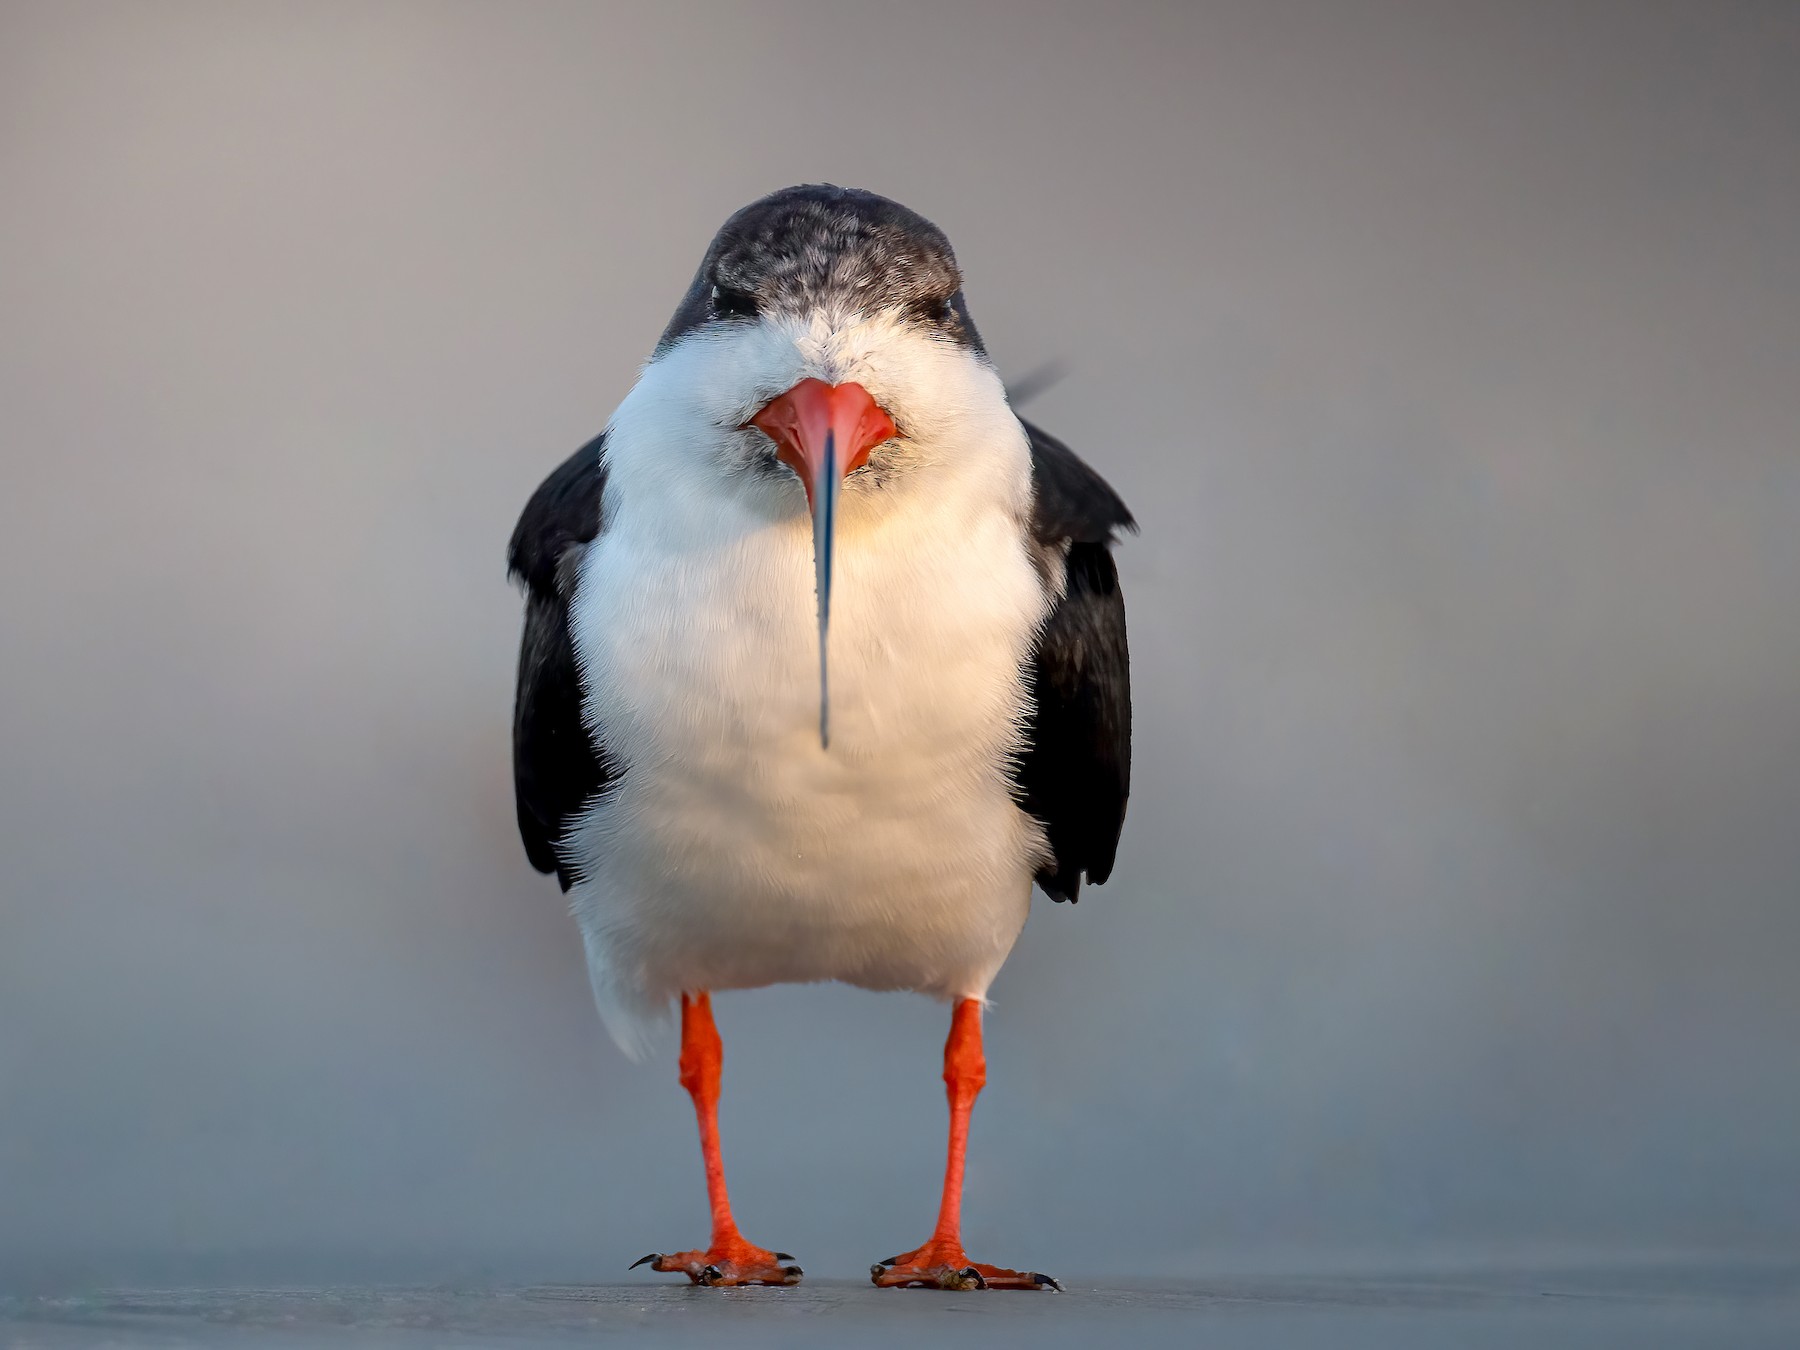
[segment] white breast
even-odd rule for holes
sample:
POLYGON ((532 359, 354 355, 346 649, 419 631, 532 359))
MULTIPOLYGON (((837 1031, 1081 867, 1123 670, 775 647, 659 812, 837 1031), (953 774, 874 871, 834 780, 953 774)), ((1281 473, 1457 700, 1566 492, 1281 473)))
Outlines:
POLYGON ((1041 829, 1013 803, 1008 770, 1027 696, 1021 668, 1047 602, 1026 550, 1021 520, 1029 492, 1029 449, 1013 420, 1016 445, 983 446, 982 490, 907 492, 902 501, 847 490, 840 525, 831 637, 832 745, 819 746, 817 649, 810 530, 800 510, 773 521, 727 491, 698 491, 679 505, 656 489, 608 491, 606 528, 584 557, 572 617, 586 688, 588 721, 623 776, 571 832, 566 851, 582 875, 571 899, 586 940, 597 998, 611 1033, 630 1054, 678 991, 826 980, 947 997, 983 995, 1021 929, 1043 844, 1041 829))

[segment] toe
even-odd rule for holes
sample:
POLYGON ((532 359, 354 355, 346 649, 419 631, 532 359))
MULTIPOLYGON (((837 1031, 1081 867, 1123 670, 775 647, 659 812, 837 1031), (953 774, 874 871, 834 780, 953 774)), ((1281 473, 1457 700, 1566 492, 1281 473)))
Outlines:
POLYGON ((681 1273, 697 1283, 701 1282, 701 1273, 707 1262, 706 1252, 697 1250, 655 1254, 634 1264, 633 1269, 647 1262, 652 1270, 663 1273, 681 1273))
POLYGON ((685 1274, 694 1284, 710 1287, 753 1285, 794 1285, 801 1281, 805 1271, 790 1256, 766 1251, 744 1244, 743 1248, 733 1248, 660 1254, 653 1253, 632 1264, 632 1269, 647 1264, 657 1272, 685 1274))
POLYGON ((877 1287, 890 1288, 917 1287, 950 1290, 978 1289, 987 1287, 984 1276, 972 1265, 959 1266, 944 1264, 929 1266, 906 1264, 892 1267, 880 1265, 871 1267, 871 1280, 877 1287))
POLYGON ((1062 1292, 1062 1285, 1053 1277, 1037 1272, 1021 1271, 985 1265, 978 1265, 974 1268, 979 1271, 985 1281, 984 1288, 1010 1290, 1046 1290, 1062 1292))
POLYGON ((1061 1290, 1061 1285, 1052 1277, 1036 1272, 1026 1272, 985 1264, 969 1262, 959 1254, 939 1253, 937 1259, 878 1263, 870 1267, 871 1283, 881 1288, 933 1288, 945 1290, 1061 1290))
POLYGON ((748 1262, 727 1260, 707 1264, 697 1282, 711 1286, 732 1286, 755 1285, 780 1286, 798 1284, 805 1273, 798 1264, 774 1262, 748 1262))

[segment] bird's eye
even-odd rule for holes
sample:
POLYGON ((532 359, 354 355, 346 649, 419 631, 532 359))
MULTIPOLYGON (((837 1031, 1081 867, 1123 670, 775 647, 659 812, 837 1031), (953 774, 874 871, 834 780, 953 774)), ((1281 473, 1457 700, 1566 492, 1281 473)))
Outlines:
POLYGON ((754 317, 758 311, 754 297, 745 292, 714 284, 711 294, 711 306, 715 315, 721 317, 754 317))
POLYGON ((940 325, 951 323, 955 316, 952 297, 925 298, 916 302, 911 307, 912 316, 923 322, 940 325))

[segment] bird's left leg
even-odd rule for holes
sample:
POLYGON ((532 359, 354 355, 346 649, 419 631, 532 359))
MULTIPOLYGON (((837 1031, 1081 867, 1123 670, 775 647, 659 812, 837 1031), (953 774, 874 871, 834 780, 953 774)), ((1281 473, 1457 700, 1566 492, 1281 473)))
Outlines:
POLYGON ((980 1003, 967 997, 956 1005, 944 1060, 944 1075, 951 1116, 945 1181, 939 1217, 932 1237, 920 1247, 871 1266, 871 1281, 879 1287, 925 1287, 945 1289, 1061 1289, 1051 1276, 970 1262, 960 1241, 960 1215, 967 1136, 974 1100, 985 1082, 985 1060, 982 1047, 980 1003))
POLYGON ((719 1142, 717 1112, 723 1049, 711 1012, 709 994, 682 995, 682 1048, 680 1058, 680 1080, 693 1100, 700 1133, 712 1220, 712 1235, 709 1249, 647 1255, 632 1266, 650 1263, 655 1271, 684 1273, 696 1284, 714 1286, 755 1284, 796 1285, 804 1273, 789 1254, 767 1250, 747 1241, 738 1229, 730 1208, 719 1142))

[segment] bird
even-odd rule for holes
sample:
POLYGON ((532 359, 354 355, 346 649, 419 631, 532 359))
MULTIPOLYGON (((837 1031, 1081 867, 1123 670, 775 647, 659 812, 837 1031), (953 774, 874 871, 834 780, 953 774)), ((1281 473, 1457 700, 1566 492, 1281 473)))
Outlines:
POLYGON ((708 1286, 797 1284, 804 1272, 792 1256, 748 1241, 730 1209, 717 1120, 723 1056, 712 992, 832 980, 873 991, 912 991, 951 1005, 943 1065, 950 1124, 939 1218, 925 1243, 871 1265, 877 1287, 1057 1289, 1052 1276, 970 1260, 961 1241, 962 1184, 972 1107, 987 1078, 981 1024, 990 985, 1024 927, 1034 883, 1055 902, 1112 873, 1129 795, 1131 708, 1126 618, 1112 547, 1136 522, 1117 492, 1063 442, 1019 416, 968 311, 960 267, 944 232, 914 211, 872 191, 809 183, 769 193, 726 219, 632 387, 599 434, 552 471, 527 501, 508 546, 508 567, 525 597, 512 736, 517 822, 530 863, 558 879, 582 938, 594 997, 606 1029, 630 1059, 641 1059, 679 1005, 679 1078, 696 1111, 713 1228, 706 1248, 652 1253, 636 1263, 708 1286))

